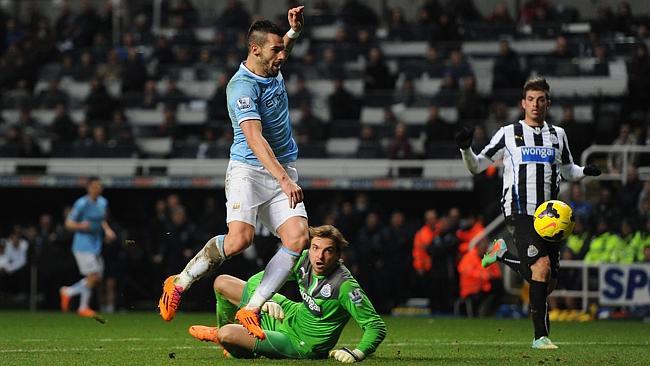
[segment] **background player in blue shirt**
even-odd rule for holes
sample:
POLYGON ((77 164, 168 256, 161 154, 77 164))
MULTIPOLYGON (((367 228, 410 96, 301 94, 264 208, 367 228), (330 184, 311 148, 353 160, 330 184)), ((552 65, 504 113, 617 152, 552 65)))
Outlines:
POLYGON ((104 189, 98 177, 89 177, 87 183, 87 194, 76 200, 65 222, 66 229, 74 232, 72 250, 80 272, 85 277, 74 284, 60 289, 61 307, 63 311, 69 311, 69 303, 72 296, 80 295, 78 314, 87 317, 92 317, 97 314, 89 307, 92 290, 101 280, 104 265, 101 256, 103 240, 111 242, 117 237, 105 219, 108 202, 101 194, 104 189))
POLYGON ((308 241, 307 215, 303 202, 303 191, 297 183, 298 175, 293 164, 297 157, 297 146, 292 136, 287 93, 283 77, 280 71, 303 27, 303 5, 288 10, 288 20, 291 28, 286 34, 275 24, 265 19, 253 23, 248 33, 248 56, 227 85, 227 105, 234 133, 225 185, 227 213, 228 234, 213 237, 178 275, 170 276, 165 282, 159 303, 160 313, 163 319, 168 321, 173 319, 183 293, 197 280, 218 266, 226 259, 243 251, 252 243, 257 217, 270 230, 281 239, 283 246, 268 263, 263 279, 248 303, 237 314, 237 319, 256 337, 263 339, 265 334, 259 326, 259 312, 261 307, 284 283, 308 241))

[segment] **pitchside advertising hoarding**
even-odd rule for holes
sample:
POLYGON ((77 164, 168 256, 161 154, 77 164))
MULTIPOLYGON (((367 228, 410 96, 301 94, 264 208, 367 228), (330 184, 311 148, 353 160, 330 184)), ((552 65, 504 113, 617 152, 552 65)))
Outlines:
POLYGON ((638 264, 624 265, 609 264, 605 265, 601 265, 599 271, 600 272, 599 301, 600 305, 650 305, 650 264, 638 264))

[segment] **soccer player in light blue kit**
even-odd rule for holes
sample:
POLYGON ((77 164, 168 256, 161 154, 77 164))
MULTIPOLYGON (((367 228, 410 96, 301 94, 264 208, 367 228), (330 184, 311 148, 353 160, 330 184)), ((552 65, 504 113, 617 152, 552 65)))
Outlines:
POLYGON ((90 308, 89 303, 92 293, 92 289, 100 283, 103 271, 103 261, 101 257, 102 244, 104 239, 108 242, 115 240, 116 236, 105 219, 108 202, 101 194, 104 189, 98 177, 89 177, 87 183, 87 194, 76 200, 65 222, 66 229, 74 232, 72 250, 80 272, 84 277, 73 285, 60 288, 61 307, 62 311, 68 311, 71 297, 79 295, 80 299, 78 311, 79 315, 85 317, 93 317, 97 314, 90 308))
POLYGON ((172 320, 178 307, 182 293, 188 289, 192 283, 220 265, 224 260, 243 251, 252 243, 255 230, 256 218, 281 239, 283 246, 268 263, 263 279, 246 306, 239 310, 236 316, 251 334, 263 340, 265 336, 259 325, 259 313, 262 306, 284 283, 309 240, 307 216, 303 200, 303 192, 297 183, 298 175, 294 165, 298 152, 297 146, 292 136, 288 99, 283 77, 280 71, 303 27, 303 5, 288 10, 288 20, 291 28, 286 34, 274 23, 264 20, 254 22, 248 31, 248 56, 227 85, 227 105, 234 132, 234 140, 231 148, 230 161, 225 181, 228 233, 212 238, 187 265, 181 273, 167 278, 163 286, 163 293, 159 302, 160 314, 165 321, 172 320))

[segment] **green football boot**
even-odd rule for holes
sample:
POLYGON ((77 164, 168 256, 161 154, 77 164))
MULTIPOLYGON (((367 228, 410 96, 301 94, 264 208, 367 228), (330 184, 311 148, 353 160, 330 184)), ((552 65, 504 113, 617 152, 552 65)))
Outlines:
POLYGON ((503 256, 507 250, 506 241, 500 238, 494 241, 488 248, 487 252, 483 257, 481 263, 482 267, 486 268, 496 262, 499 258, 503 256))
POLYGON ((544 336, 533 341, 532 346, 533 349, 558 349, 558 346, 553 343, 548 337, 544 336))

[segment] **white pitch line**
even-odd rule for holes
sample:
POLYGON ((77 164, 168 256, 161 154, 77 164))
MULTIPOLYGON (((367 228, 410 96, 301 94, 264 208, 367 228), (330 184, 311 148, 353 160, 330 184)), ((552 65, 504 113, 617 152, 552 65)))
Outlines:
MULTIPOLYGON (((92 341, 103 342, 127 342, 150 341, 172 341, 176 342, 181 341, 194 341, 189 339, 187 340, 175 338, 99 338, 92 341)), ((21 339, 17 341, 29 343, 44 342, 52 342, 57 340, 42 338, 34 338, 30 339, 21 339)))
MULTIPOLYGON (((410 342, 383 342, 383 346, 398 346, 421 345, 459 346, 486 346, 509 345, 527 345, 531 343, 526 341, 457 341, 459 342, 451 341, 434 341, 436 340, 426 341, 415 340, 410 342)), ((650 342, 609 342, 590 341, 586 342, 553 342, 560 345, 593 346, 646 346, 650 345, 650 342)))
MULTIPOLYGON (((36 349, 21 349, 23 348, 16 349, 12 349, 0 350, 0 353, 30 353, 34 352, 43 353, 51 353, 74 352, 88 352, 107 351, 103 348, 94 348, 76 347, 74 348, 36 349)), ((140 351, 163 350, 172 350, 203 349, 207 347, 195 346, 175 346, 170 348, 166 347, 129 347, 125 350, 132 351, 140 351)))

